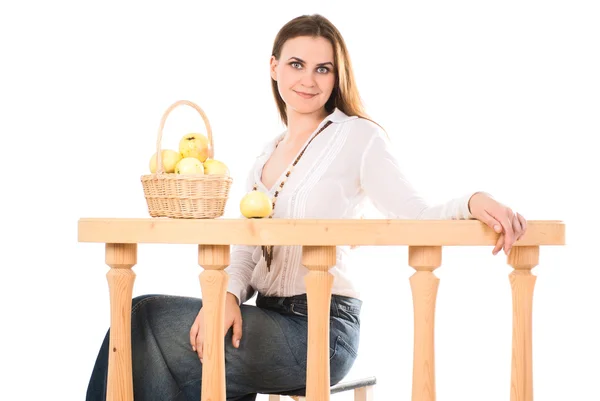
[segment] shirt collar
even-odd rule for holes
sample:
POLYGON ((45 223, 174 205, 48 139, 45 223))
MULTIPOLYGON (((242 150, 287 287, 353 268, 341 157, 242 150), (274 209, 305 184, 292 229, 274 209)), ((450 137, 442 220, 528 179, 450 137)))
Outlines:
POLYGON ((334 123, 341 123, 358 118, 358 116, 349 116, 344 113, 344 112, 337 108, 335 108, 334 111, 325 118, 324 122, 328 120, 332 121, 334 123))
MULTIPOLYGON (((319 125, 317 129, 321 128, 327 121, 331 121, 333 123, 343 123, 347 121, 353 120, 358 118, 358 116, 349 116, 342 111, 336 107, 333 112, 328 115, 324 119, 319 125)), ((270 153, 275 147, 279 140, 283 139, 288 130, 286 129, 276 137, 268 142, 259 157, 270 153)))

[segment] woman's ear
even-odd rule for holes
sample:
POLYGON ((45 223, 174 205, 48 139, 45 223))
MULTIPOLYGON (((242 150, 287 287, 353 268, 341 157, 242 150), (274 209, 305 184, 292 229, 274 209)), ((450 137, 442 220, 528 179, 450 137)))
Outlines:
POLYGON ((278 60, 274 57, 276 56, 271 56, 270 63, 270 74, 273 80, 277 81, 277 74, 276 69, 278 64, 278 60))

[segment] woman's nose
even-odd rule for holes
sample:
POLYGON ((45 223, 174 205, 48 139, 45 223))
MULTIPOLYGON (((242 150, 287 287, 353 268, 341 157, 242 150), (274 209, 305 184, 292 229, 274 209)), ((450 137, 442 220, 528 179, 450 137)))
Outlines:
POLYGON ((301 79, 301 83, 302 85, 307 87, 310 88, 315 86, 315 80, 313 75, 311 72, 307 72, 305 73, 304 73, 301 79))

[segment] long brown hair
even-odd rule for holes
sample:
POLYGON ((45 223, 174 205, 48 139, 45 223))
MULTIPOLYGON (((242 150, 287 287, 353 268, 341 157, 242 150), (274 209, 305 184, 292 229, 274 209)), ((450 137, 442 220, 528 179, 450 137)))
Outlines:
MULTIPOLYGON (((344 39, 336 27, 326 18, 318 14, 298 16, 284 25, 277 34, 273 45, 272 54, 278 61, 281 55, 281 51, 286 41, 301 36, 322 37, 330 42, 334 51, 334 61, 336 81, 331 95, 325 105, 326 113, 332 113, 336 107, 348 116, 356 116, 367 119, 375 123, 367 114, 358 91, 349 54, 344 39)), ((286 105, 279 93, 276 81, 271 78, 272 90, 282 122, 287 126, 287 116, 286 105)))

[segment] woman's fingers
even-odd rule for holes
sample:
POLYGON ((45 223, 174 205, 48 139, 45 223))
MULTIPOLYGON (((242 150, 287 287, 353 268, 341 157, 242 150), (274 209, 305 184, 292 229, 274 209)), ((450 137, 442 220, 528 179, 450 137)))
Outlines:
POLYGON ((199 333, 196 339, 196 351, 201 362, 202 364, 203 360, 203 339, 201 335, 199 333))
POLYGON ((203 331, 201 328, 203 323, 202 314, 202 310, 201 310, 195 320, 190 330, 190 341, 193 351, 197 352, 201 362, 203 357, 203 331))
POLYGON ((521 215, 518 213, 516 213, 516 215, 521 225, 522 232, 521 233, 521 237, 526 232, 527 228, 527 222, 525 218, 521 215))
POLYGON ((193 324, 190 330, 190 343, 192 347, 193 351, 196 351, 196 337, 198 333, 199 330, 197 322, 197 319, 196 319, 193 324))
POLYGON ((484 214, 481 220, 483 222, 491 228, 497 233, 501 233, 502 231, 502 227, 500 223, 495 217, 488 213, 484 211, 484 214))
POLYGON ((526 231, 527 225, 525 218, 518 213, 514 213, 511 220, 510 219, 513 230, 514 236, 512 242, 508 246, 508 253, 512 249, 512 245, 522 237, 526 231))
POLYGON ((240 341, 242 336, 242 320, 241 313, 235 316, 233 323, 232 344, 235 348, 239 348, 240 341))
POLYGON ((518 217, 516 213, 513 217, 512 221, 512 225, 515 233, 515 242, 522 236, 523 230, 521 222, 518 217))
POLYGON ((504 230, 499 237, 493 252, 494 256, 504 247, 507 254, 511 251, 513 244, 523 236, 527 228, 527 222, 525 218, 518 213, 514 213, 510 219, 500 219, 504 230))
POLYGON ((499 235, 497 242, 492 252, 493 254, 494 255, 495 255, 503 248, 505 239, 504 233, 503 233, 499 235))
POLYGON ((504 250, 506 255, 508 255, 513 244, 515 240, 515 235, 514 228, 512 222, 512 218, 513 216, 511 211, 509 210, 507 214, 500 219, 502 225, 504 229, 503 233, 505 237, 504 240, 504 250))

